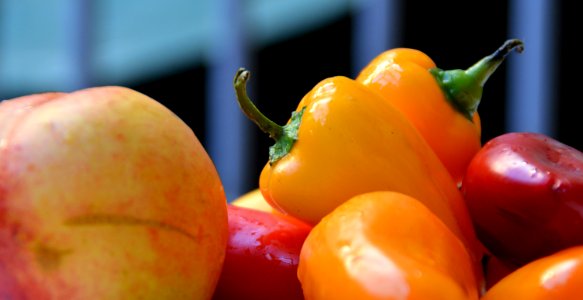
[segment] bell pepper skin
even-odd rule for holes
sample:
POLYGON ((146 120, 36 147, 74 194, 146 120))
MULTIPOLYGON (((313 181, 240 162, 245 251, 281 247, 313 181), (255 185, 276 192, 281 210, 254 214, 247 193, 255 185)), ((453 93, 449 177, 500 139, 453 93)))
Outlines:
MULTIPOLYGON (((482 247, 477 240, 467 209, 459 191, 448 172, 418 132, 404 116, 379 95, 356 81, 340 76, 321 80, 300 102, 295 113, 303 112, 297 132, 297 139, 288 153, 276 161, 267 163, 260 176, 259 187, 266 200, 275 208, 310 224, 315 224, 338 206, 352 197, 363 193, 382 190, 390 190, 403 193, 418 199, 437 215, 469 248, 476 262, 481 259, 482 247)), ((248 116, 259 114, 249 111, 252 104, 244 89, 249 72, 241 69, 235 78, 235 82, 239 103, 248 116)), ((262 122, 257 118, 251 118, 257 122, 262 122)))
POLYGON ((274 214, 247 208, 228 205, 229 235, 225 260, 220 278, 212 300, 231 299, 264 299, 303 300, 301 287, 296 274, 299 261, 299 256, 302 245, 312 227, 291 217, 280 214, 274 214))
POLYGON ((245 193, 230 203, 235 206, 248 208, 266 212, 273 213, 281 213, 276 210, 266 201, 261 193, 261 192, 258 188, 245 193))
POLYGON ((306 300, 333 299, 339 300, 347 299, 478 299, 478 288, 473 274, 471 261, 464 245, 435 215, 416 199, 397 192, 380 191, 356 196, 341 205, 315 226, 308 236, 301 251, 298 274, 306 300))
POLYGON ((465 71, 459 70, 444 71, 437 68, 434 62, 424 53, 415 49, 401 48, 392 49, 382 53, 374 59, 361 71, 356 80, 379 93, 389 102, 403 113, 419 131, 446 167, 456 182, 460 183, 471 159, 481 147, 481 124, 477 109, 481 98, 483 85, 504 59, 506 55, 514 49, 522 52, 523 44, 518 40, 509 40, 493 54, 486 57, 465 71))
POLYGON ((572 246, 583 244, 583 155, 580 151, 542 134, 513 132, 496 137, 485 144, 482 150, 478 152, 470 164, 462 186, 462 191, 474 221, 479 238, 490 251, 501 260, 520 266, 533 260, 572 246))
POLYGON ((578 247, 569 248, 534 261, 524 266, 510 274, 495 285, 484 295, 483 300, 496 300, 519 299, 539 300, 556 299, 583 299, 583 246, 576 246, 578 247))
POLYGON ((494 256, 489 256, 486 261, 484 266, 485 287, 487 291, 489 289, 501 280, 519 268, 514 265, 502 261, 494 256))

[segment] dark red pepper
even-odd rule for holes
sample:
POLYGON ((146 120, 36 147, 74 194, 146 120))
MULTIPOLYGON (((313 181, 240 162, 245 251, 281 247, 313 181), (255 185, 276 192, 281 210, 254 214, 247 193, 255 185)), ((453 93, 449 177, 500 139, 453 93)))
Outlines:
POLYGON ((462 185, 462 190, 479 237, 485 246, 496 256, 502 260, 518 265, 523 265, 533 260, 550 254, 573 245, 583 244, 583 153, 578 150, 542 134, 528 133, 509 133, 496 137, 485 144, 470 163, 462 185))
POLYGON ((270 213, 236 206, 228 205, 229 237, 224 265, 214 296, 212 300, 227 299, 266 299, 299 300, 303 299, 303 294, 297 275, 300 251, 304 241, 312 227, 292 217, 277 213, 270 213))

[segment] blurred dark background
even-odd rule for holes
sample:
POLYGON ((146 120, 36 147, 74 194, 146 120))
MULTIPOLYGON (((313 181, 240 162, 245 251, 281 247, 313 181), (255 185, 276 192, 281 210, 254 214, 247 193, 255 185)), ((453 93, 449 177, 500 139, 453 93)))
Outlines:
POLYGON ((90 86, 107 85, 124 85, 144 93, 166 105, 192 128, 215 162, 230 200, 258 186, 259 173, 266 161, 270 139, 245 118, 236 105, 231 79, 239 65, 251 69, 250 95, 260 109, 278 123, 285 123, 303 95, 322 79, 336 75, 354 77, 367 61, 384 50, 395 47, 416 48, 428 54, 442 69, 465 68, 494 51, 508 38, 521 38, 527 48, 522 55, 512 54, 487 83, 479 110, 482 120, 483 142, 508 131, 534 131, 544 133, 576 148, 583 149, 583 139, 579 135, 576 89, 580 75, 569 76, 571 70, 580 70, 581 60, 576 57, 575 37, 581 21, 575 18, 574 1, 517 0, 505 1, 337 0, 225 0, 171 1, 57 0, 37 1, 3 0, 0 4, 0 100, 27 94, 51 90, 70 91, 90 86))

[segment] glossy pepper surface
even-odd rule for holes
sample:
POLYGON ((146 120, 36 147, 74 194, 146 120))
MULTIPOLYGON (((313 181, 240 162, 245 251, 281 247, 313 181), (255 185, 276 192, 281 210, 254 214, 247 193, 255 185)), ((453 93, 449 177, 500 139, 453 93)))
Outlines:
POLYGON ((394 192, 375 192, 359 195, 350 199, 324 218, 310 233, 301 250, 298 274, 306 299, 411 299, 478 299, 478 291, 469 255, 464 245, 436 216, 417 200, 403 194, 394 192))
POLYGON ((258 188, 245 193, 230 203, 235 206, 248 208, 261 211, 272 213, 281 213, 275 209, 266 201, 261 193, 261 192, 258 188))
POLYGON ((495 285, 484 295, 483 300, 497 300, 520 299, 538 300, 559 299, 583 299, 583 246, 576 246, 578 247, 569 248, 551 255, 534 261, 515 271, 500 281, 495 285))
POLYGON ((489 289, 498 282, 507 276, 518 268, 517 266, 502 261, 494 256, 488 256, 484 263, 484 268, 485 288, 489 289))
POLYGON ((284 300, 303 300, 302 291, 296 274, 299 261, 299 256, 302 245, 312 227, 292 217, 232 205, 228 205, 229 236, 224 265, 212 300, 250 299, 263 300, 279 299, 284 300))
POLYGON ((536 259, 566 248, 583 244, 583 153, 576 149, 542 134, 522 132, 513 132, 498 136, 487 142, 471 161, 462 185, 462 190, 479 237, 487 248, 501 260, 520 266, 536 259))
POLYGON ((382 190, 398 191, 418 199, 437 215, 470 249, 477 261, 481 255, 481 249, 477 241, 466 206, 452 178, 431 149, 407 119, 379 95, 356 81, 341 76, 325 79, 315 86, 300 102, 296 112, 286 127, 278 129, 278 125, 267 122, 246 95, 245 84, 249 77, 249 71, 239 70, 235 78, 235 82, 239 103, 245 113, 263 129, 275 137, 284 135, 285 142, 294 141, 291 147, 276 145, 270 152, 280 151, 276 147, 289 148, 289 152, 267 163, 260 176, 259 187, 266 200, 277 209, 312 224, 319 222, 321 218, 352 197, 363 193, 382 190), (272 126, 277 130, 265 129, 272 126), (291 134, 285 138, 286 132, 291 134))
POLYGON ((356 80, 379 93, 389 102, 404 114, 419 131, 446 167, 456 182, 460 182, 472 157, 481 148, 481 125, 477 110, 482 94, 482 88, 486 81, 513 48, 522 51, 523 43, 518 40, 509 40, 493 54, 484 58, 467 70, 453 70, 445 71, 438 69, 432 59, 422 52, 414 49, 398 48, 384 52, 371 61, 361 72, 356 80))

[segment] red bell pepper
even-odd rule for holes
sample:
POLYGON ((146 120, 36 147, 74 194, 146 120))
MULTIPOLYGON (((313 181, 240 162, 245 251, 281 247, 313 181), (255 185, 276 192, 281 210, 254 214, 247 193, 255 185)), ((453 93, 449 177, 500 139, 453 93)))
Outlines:
POLYGON ((294 218, 278 213, 271 213, 232 205, 228 205, 229 238, 228 240, 225 260, 220 278, 212 300, 227 299, 266 299, 299 300, 303 299, 303 294, 297 275, 300 251, 304 241, 312 227, 294 218))
POLYGON ((578 150, 542 134, 530 133, 509 133, 497 137, 487 142, 471 161, 462 184, 462 190, 479 237, 483 243, 494 255, 503 260, 519 266, 568 247, 583 244, 583 153, 578 150))

